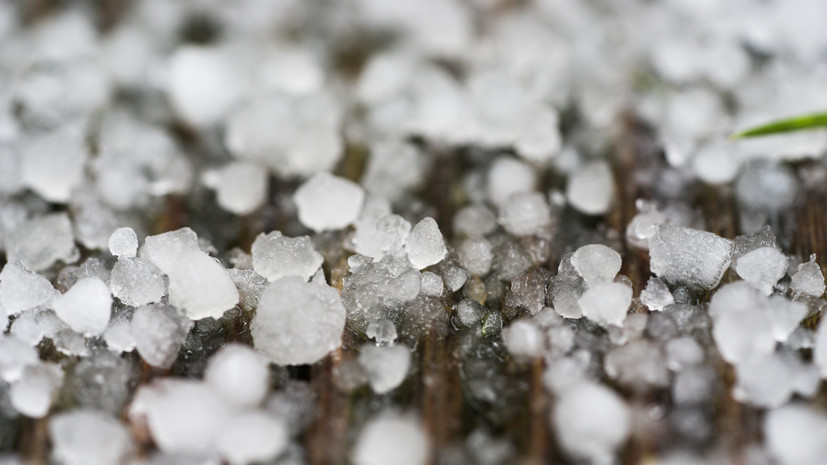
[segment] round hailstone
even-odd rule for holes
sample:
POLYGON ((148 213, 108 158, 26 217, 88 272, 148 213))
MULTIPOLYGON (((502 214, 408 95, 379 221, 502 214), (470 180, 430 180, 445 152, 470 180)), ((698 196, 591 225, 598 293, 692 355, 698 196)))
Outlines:
POLYGON ((632 289, 628 286, 622 283, 614 282, 608 282, 592 286, 578 299, 578 304, 582 310, 584 316, 597 323, 604 326, 610 325, 617 326, 622 326, 632 299, 632 289))
POLYGON ((457 250, 458 257, 461 264, 467 271, 474 275, 480 276, 484 276, 490 271, 493 259, 492 244, 484 238, 480 237, 471 237, 461 242, 457 250))
POLYGON ((81 409, 55 415, 50 422, 49 427, 50 435, 53 446, 53 454, 59 463, 66 465, 106 465, 124 462, 132 447, 131 437, 125 426, 109 415, 100 411, 91 409, 81 409))
POLYGON ((549 206, 544 195, 539 193, 519 193, 511 196, 500 206, 499 217, 499 222, 508 233, 517 236, 529 236, 541 233, 551 225, 551 218, 549 206))
POLYGON ((125 304, 134 307, 139 307, 150 303, 159 302, 166 293, 166 283, 162 271, 150 261, 140 258, 120 257, 113 267, 110 277, 110 287, 113 295, 125 304))
POLYGON ((584 280, 588 286, 600 283, 612 281, 620 270, 622 263, 621 255, 616 251, 602 244, 590 244, 578 248, 572 255, 570 261, 575 270, 584 280))
POLYGON ((293 198, 298 210, 298 217, 301 223, 307 227, 316 231, 332 230, 344 228, 356 221, 360 213, 365 196, 364 190, 358 185, 346 179, 334 176, 326 171, 316 174, 300 186, 296 191, 293 198))
POLYGON ((99 335, 107 328, 111 314, 112 297, 106 284, 98 278, 83 278, 75 283, 66 293, 55 299, 53 306, 56 314, 76 332, 89 336, 99 335))
POLYGON ((191 125, 203 127, 218 123, 240 96, 240 81, 226 55, 216 48, 200 46, 185 46, 176 50, 170 59, 169 68, 169 88, 170 100, 177 113, 191 125))
POLYGON ((413 418, 403 416, 393 413, 380 413, 379 415, 371 419, 362 430, 355 446, 352 459, 355 465, 385 465, 389 464, 400 465, 423 465, 427 462, 429 446, 428 440, 418 421, 413 418))
POLYGON ((500 157, 491 166, 487 175, 487 181, 488 197, 494 205, 503 205, 513 194, 520 193, 529 192, 533 190, 536 182, 536 176, 534 170, 527 164, 510 157, 500 157))
POLYGON ((420 270, 432 265, 441 262, 447 253, 447 251, 443 237, 435 220, 430 217, 426 217, 414 226, 407 238, 405 245, 405 249, 409 260, 413 266, 420 270))
POLYGON ((148 428, 156 444, 163 452, 199 455, 216 449, 216 443, 223 431, 231 414, 222 397, 208 384, 193 380, 175 379, 170 378, 140 388, 133 401, 130 415, 145 414, 148 428))
POLYGON ((274 231, 268 234, 261 233, 256 238, 251 248, 253 267, 256 272, 270 281, 275 281, 285 276, 298 276, 306 281, 310 279, 323 263, 323 257, 314 249, 309 236, 291 238, 283 236, 280 231, 274 231))
POLYGON ((143 360, 148 364, 152 366, 166 369, 172 366, 184 341, 193 325, 192 321, 180 314, 175 308, 161 304, 152 304, 138 308, 134 313, 130 325, 130 331, 134 340, 135 347, 143 360))
POLYGON ((138 244, 137 236, 134 230, 128 227, 123 227, 115 230, 109 238, 108 244, 111 254, 117 257, 135 257, 137 252, 138 244))
POLYGON ((226 210, 237 215, 246 215, 251 213, 261 206, 266 199, 268 184, 268 173, 266 169, 254 163, 242 162, 233 162, 224 166, 212 176, 208 183, 216 192, 218 205, 226 210))
POLYGON ((222 430, 218 438, 216 446, 219 454, 232 465, 243 465, 268 462, 282 453, 289 443, 287 424, 267 413, 256 411, 242 413, 232 417, 222 430))
POLYGON ((736 261, 735 268, 737 274, 748 283, 765 295, 771 294, 775 285, 786 273, 788 266, 788 259, 783 253, 772 247, 762 247, 749 252, 742 256, 736 261))
POLYGON ((9 399, 13 407, 20 413, 31 418, 42 418, 47 414, 57 393, 63 382, 64 374, 60 366, 52 363, 40 363, 26 367, 23 371, 21 378, 12 384, 9 390, 9 399))
POLYGON ((566 195, 568 201, 576 210, 588 215, 601 215, 607 213, 611 205, 614 194, 614 182, 609 165, 605 162, 595 162, 584 165, 572 174, 568 181, 566 195))
POLYGON ((314 364, 340 345, 346 317, 346 311, 338 292, 330 286, 313 282, 308 283, 298 277, 288 276, 271 283, 261 295, 257 311, 251 323, 251 330, 255 347, 274 363, 282 365, 314 364))
POLYGON ((818 465, 822 464, 827 453, 827 417, 818 410, 804 404, 792 403, 779 408, 769 411, 764 419, 763 430, 768 452, 775 459, 779 465, 818 465))
POLYGON ((383 394, 391 391, 399 386, 407 376, 410 365, 410 350, 404 345, 378 347, 374 345, 365 345, 361 348, 358 360, 360 365, 364 368, 373 391, 378 394, 383 394))
POLYGON ((552 426, 555 430, 560 445, 567 455, 575 459, 582 459, 595 464, 611 463, 616 449, 625 441, 630 429, 630 414, 628 408, 617 394, 604 386, 588 383, 579 383, 565 390, 559 398, 552 415, 552 426))
POLYGON ((543 333, 539 327, 530 320, 516 320, 503 330, 503 340, 510 353, 516 357, 529 359, 533 359, 542 355, 545 343, 543 333))
POLYGON ((209 359, 204 376, 205 381, 211 385, 230 402, 242 406, 254 406, 260 404, 266 395, 269 385, 270 372, 267 363, 263 357, 247 346, 239 343, 230 343, 221 349, 209 359))
POLYGON ((169 300, 171 304, 183 310, 187 316, 194 320, 212 317, 218 319, 228 310, 234 307, 239 301, 238 291, 227 271, 221 266, 219 262, 200 250, 190 250, 180 254, 178 260, 169 276, 169 300))

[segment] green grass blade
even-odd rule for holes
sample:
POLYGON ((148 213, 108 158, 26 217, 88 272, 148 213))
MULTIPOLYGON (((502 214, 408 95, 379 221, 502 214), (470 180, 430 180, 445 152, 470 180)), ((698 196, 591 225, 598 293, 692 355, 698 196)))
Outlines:
POLYGON ((774 121, 763 125, 757 126, 735 134, 730 137, 732 139, 738 139, 776 134, 795 131, 807 130, 817 128, 827 128, 827 113, 817 113, 815 114, 803 115, 774 121))

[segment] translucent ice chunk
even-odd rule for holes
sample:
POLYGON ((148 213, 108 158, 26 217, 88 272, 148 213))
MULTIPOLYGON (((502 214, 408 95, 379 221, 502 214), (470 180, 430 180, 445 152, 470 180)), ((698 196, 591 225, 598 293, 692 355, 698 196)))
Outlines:
POLYGON ((709 232, 671 225, 661 225, 649 242, 650 254, 650 266, 653 273, 666 282, 672 284, 686 284, 693 285, 708 289, 715 287, 720 281, 729 264, 733 250, 732 242, 709 232))
POLYGON ((247 215, 259 208, 266 200, 268 184, 268 173, 266 169, 254 163, 242 162, 231 162, 215 172, 206 175, 205 183, 216 191, 216 200, 222 208, 237 215, 247 215))
POLYGON ((174 362, 182 345, 186 338, 193 323, 178 312, 175 308, 160 304, 151 304, 139 308, 134 312, 131 322, 131 332, 134 338, 137 351, 144 360, 150 365, 161 368, 169 368, 174 362))
POLYGON ((606 326, 610 325, 617 326, 621 326, 626 316, 627 311, 631 303, 632 295, 632 289, 625 284, 616 282, 608 282, 591 286, 577 301, 582 311, 582 315, 599 324, 606 326))
POLYGON ((578 248, 571 257, 571 264, 577 272, 589 286, 612 281, 620 270, 622 263, 620 254, 614 250, 602 244, 592 244, 578 248))
POLYGON ((648 307, 651 311, 660 311, 675 302, 674 298, 667 285, 659 279, 654 277, 649 279, 645 288, 641 293, 640 298, 642 303, 648 307))
POLYGON ((62 369, 57 364, 49 363, 38 363, 26 367, 23 372, 21 378, 12 384, 9 392, 9 396, 12 406, 23 415, 33 418, 41 418, 46 416, 63 382, 64 374, 62 369))
POLYGON ((183 310, 191 319, 196 320, 210 317, 218 319, 228 310, 234 307, 239 301, 238 291, 226 270, 221 266, 219 262, 200 250, 190 250, 180 254, 169 276, 169 299, 171 304, 183 310))
POLYGON ((810 256, 810 261, 799 265, 796 273, 792 276, 791 285, 792 290, 795 296, 808 295, 815 297, 819 297, 825 292, 825 281, 821 268, 815 261, 815 254, 810 256))
POLYGON ((110 287, 113 295, 126 305, 138 307, 151 303, 160 301, 167 292, 165 279, 161 270, 150 261, 142 258, 120 257, 113 267, 110 278, 110 287))
POLYGON ((251 251, 254 271, 272 282, 286 276, 298 276, 307 281, 322 265, 323 258, 313 247, 309 236, 304 236, 293 238, 285 237, 278 230, 267 234, 262 233, 257 236, 251 247, 251 251))

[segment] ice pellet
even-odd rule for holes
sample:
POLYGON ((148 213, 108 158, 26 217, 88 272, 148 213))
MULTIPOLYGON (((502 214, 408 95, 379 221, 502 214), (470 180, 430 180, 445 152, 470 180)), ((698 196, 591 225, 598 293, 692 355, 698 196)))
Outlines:
POLYGON ((226 270, 221 266, 219 262, 200 250, 190 250, 180 254, 169 276, 169 300, 171 304, 183 310, 187 316, 194 320, 211 317, 216 319, 221 317, 226 311, 234 307, 239 301, 238 291, 226 270))
POLYGON ((402 383, 407 376, 411 360, 410 350, 405 345, 398 345, 378 347, 374 345, 363 345, 360 350, 358 361, 367 374, 370 385, 375 393, 382 394, 392 391, 402 383))
POLYGON ((616 282, 609 282, 595 285, 591 287, 577 300, 578 304, 582 311, 582 315, 601 325, 607 326, 611 325, 616 326, 621 326, 631 303, 632 295, 632 289, 625 284, 616 282))
POLYGON ((136 348, 142 359, 152 366, 168 369, 174 362, 183 343, 193 324, 190 320, 179 313, 175 308, 161 304, 150 304, 139 308, 134 312, 131 322, 130 329, 135 341, 136 348))
MULTIPOLYGON (((791 282, 791 287, 793 292, 796 297, 803 295, 807 295, 815 297, 819 297, 825 292, 825 281, 821 268, 815 261, 815 254, 813 254, 808 262, 799 265, 796 272, 792 277, 791 282)), ((2 284, 0 284, 0 289, 2 288, 2 284)))
POLYGON ((414 267, 421 270, 427 267, 441 262, 447 253, 447 251, 443 237, 435 220, 431 217, 427 217, 422 220, 413 227, 405 242, 405 248, 409 260, 414 267))
POLYGON ((41 418, 46 416, 63 382, 64 374, 62 369, 57 364, 49 363, 37 363, 26 367, 18 380, 11 385, 9 392, 9 398, 13 407, 20 413, 30 418, 41 418))
POLYGON ((507 348, 512 355, 518 358, 533 359, 541 356, 544 350, 545 341, 543 333, 539 327, 530 320, 524 319, 514 321, 503 330, 503 339, 507 348))
POLYGON ((382 412, 369 420, 360 433, 353 451, 352 459, 355 465, 386 465, 390 463, 397 465, 425 465, 428 456, 429 441, 418 421, 411 417, 405 416, 390 412, 382 412))
POLYGON ((224 346, 209 359, 204 376, 205 381, 211 385, 227 400, 233 404, 246 407, 258 405, 263 401, 269 387, 270 372, 267 364, 263 357, 247 346, 237 343, 231 343, 224 346))
POLYGON ((786 256, 775 248, 769 247, 762 247, 749 252, 737 259, 735 266, 736 273, 743 279, 758 290, 765 295, 772 293, 773 288, 778 281, 785 275, 788 265, 788 260, 786 256))
POLYGON ((641 302, 653 311, 661 311, 666 307, 674 303, 675 303, 674 297, 666 284, 659 279, 654 277, 649 279, 646 286, 640 295, 641 302))
POLYGON ((136 233, 132 228, 124 227, 117 229, 110 235, 108 245, 111 254, 117 257, 135 257, 138 249, 138 241, 136 233))
POLYGON ((251 247, 251 251, 254 271, 272 282, 286 276, 298 276, 307 281, 317 271, 323 262, 323 258, 313 247, 309 236, 291 238, 283 236, 278 230, 267 234, 262 233, 257 236, 251 247))
POLYGON ((341 229, 355 222, 359 216, 365 197, 364 190, 358 185, 348 180, 334 176, 326 172, 320 172, 309 179, 297 189, 293 197, 297 207, 299 220, 304 225, 312 230, 319 231, 341 229))
POLYGON ((606 213, 611 206, 614 196, 614 182, 609 165, 605 162, 592 162, 581 167, 570 176, 566 190, 566 196, 569 203, 577 210, 588 215, 601 215, 606 213))
POLYGON ((622 260, 620 254, 614 250, 602 244, 592 244, 583 246, 577 249, 571 257, 571 264, 577 272, 589 286, 612 281, 620 270, 622 264, 622 260))
POLYGON ((75 331, 88 336, 100 335, 108 325, 111 314, 112 298, 108 286, 98 278, 85 278, 76 282, 66 293, 55 299, 53 306, 57 315, 75 331))
POLYGON ((120 257, 113 267, 110 276, 110 288, 113 296, 125 304, 134 307, 139 307, 150 303, 159 302, 167 292, 167 286, 162 271, 150 261, 142 258, 120 257))
POLYGON ((649 241, 651 271, 661 279, 670 284, 686 284, 708 289, 715 287, 720 281, 729 264, 733 250, 733 243, 712 233, 673 225, 660 225, 656 233, 649 241))

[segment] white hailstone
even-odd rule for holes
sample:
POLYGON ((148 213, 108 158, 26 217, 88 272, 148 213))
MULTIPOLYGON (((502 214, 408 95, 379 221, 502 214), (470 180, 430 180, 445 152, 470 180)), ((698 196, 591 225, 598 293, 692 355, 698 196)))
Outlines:
POLYGON ((177 230, 146 237, 144 245, 140 249, 139 255, 155 264, 163 273, 169 275, 173 270, 181 255, 186 251, 196 251, 200 250, 196 233, 188 227, 184 227, 177 230))
POLYGON ((477 302, 470 299, 464 299, 456 306, 456 317, 461 325, 465 327, 470 327, 478 323, 482 319, 486 312, 484 307, 477 302))
POLYGON ((231 465, 245 465, 256 463, 268 462, 274 459, 284 451, 289 444, 288 427, 283 420, 276 418, 271 414, 259 411, 249 411, 233 415, 222 428, 217 437, 216 446, 219 455, 231 465))
POLYGON ((130 352, 136 348, 136 342, 132 333, 130 321, 126 320, 111 321, 109 326, 103 334, 103 338, 109 350, 117 354, 126 352, 130 352))
POLYGON ((175 308, 160 304, 151 304, 140 307, 134 313, 130 325, 130 329, 135 342, 135 347, 143 360, 148 364, 152 366, 166 369, 172 366, 177 356, 181 346, 185 340, 193 323, 178 312, 175 308))
POLYGON ((497 216, 487 207, 480 204, 474 204, 462 208, 455 214, 453 224, 455 233, 459 235, 474 236, 483 236, 494 231, 497 226, 497 216))
POLYGON ((536 181, 536 174, 531 166, 523 162, 510 157, 500 157, 492 163, 487 175, 487 183, 488 197, 493 204, 499 206, 504 204, 512 194, 530 192, 534 189, 536 181))
POLYGON ((100 278, 84 278, 79 280, 64 294, 55 299, 53 306, 56 314, 73 330, 88 336, 100 335, 108 325, 111 314, 112 298, 108 286, 100 278))
POLYGON ((493 246, 489 241, 481 237, 472 237, 462 241, 457 249, 457 253, 460 263, 469 273, 479 276, 484 276, 490 271, 493 259, 493 246))
POLYGON ((160 450, 165 452, 198 455, 216 450, 216 442, 220 437, 231 415, 231 410, 220 395, 208 384, 193 380, 166 378, 140 387, 134 398, 130 408, 130 417, 137 419, 144 417, 150 433, 160 450))
POLYGON ((792 403, 768 412, 764 420, 763 429, 766 445, 770 455, 776 460, 779 465, 822 465, 827 454, 827 417, 819 410, 804 404, 792 403))
POLYGON ((405 252, 404 246, 411 230, 411 224, 401 216, 393 214, 371 215, 361 217, 357 222, 353 242, 355 250, 359 254, 379 260, 386 256, 402 256, 405 252))
POLYGON ((733 388, 733 395, 736 400, 763 408, 776 408, 787 403, 794 393, 798 393, 806 397, 814 395, 820 383, 817 369, 800 361, 795 355, 783 354, 771 354, 769 355, 759 355, 740 362, 735 368, 736 372, 736 384, 733 388))
MULTIPOLYGON (((816 262, 816 257, 814 253, 810 258, 810 261, 799 265, 796 272, 792 277, 791 282, 791 286, 794 296, 809 295, 815 297, 819 297, 825 292, 825 281, 821 268, 816 262)), ((0 284, 0 289, 2 289, 2 284, 0 284)))
POLYGON ((649 241, 651 271, 665 282, 672 284, 686 284, 698 286, 707 289, 711 289, 719 283, 731 260, 733 249, 733 242, 720 237, 712 233, 673 225, 660 225, 655 234, 649 241))
POLYGON ((609 212, 614 196, 614 182, 609 164, 605 162, 592 162, 578 168, 569 178, 566 188, 566 197, 570 205, 582 213, 589 215, 601 215, 609 212))
POLYGON ((667 359, 667 363, 670 370, 678 372, 693 366, 700 365, 704 360, 705 356, 703 347, 692 336, 683 336, 671 340, 666 344, 665 349, 667 359))
POLYGON ((138 249, 138 241, 136 233, 132 228, 126 227, 122 227, 115 230, 111 235, 108 242, 110 253, 117 257, 135 257, 138 249))
POLYGON ((375 393, 380 394, 388 393, 398 387, 407 376, 409 370, 411 357, 410 350, 404 345, 391 345, 379 347, 372 344, 361 346, 358 362, 365 370, 371 387, 375 393))
POLYGON ((309 48, 295 47, 277 47, 269 51, 265 59, 259 66, 259 72, 262 86, 268 90, 282 92, 294 95, 305 95, 321 90, 324 84, 325 72, 318 57, 309 48))
POLYGON ((440 276, 434 273, 426 271, 421 273, 421 280, 420 293, 427 296, 437 297, 443 294, 445 287, 443 280, 440 276))
POLYGON ((667 285, 657 278, 651 277, 647 283, 646 287, 641 292, 640 296, 641 302, 645 305, 652 311, 661 311, 666 307, 675 303, 674 297, 671 293, 667 285))
POLYGON ((233 308, 239 301, 239 293, 227 271, 218 261, 204 252, 190 250, 182 253, 178 256, 178 260, 169 276, 169 300, 171 304, 183 310, 187 316, 194 320, 206 318, 219 318, 228 310, 233 308))
POLYGON ((66 213, 54 213, 30 219, 22 222, 15 226, 5 237, 5 246, 9 260, 18 259, 34 272, 44 271, 58 261, 69 263, 75 260, 78 252, 75 246, 71 221, 66 213))
POLYGON ((262 233, 258 235, 252 245, 251 249, 253 268, 257 273, 272 282, 286 276, 297 276, 305 280, 309 280, 322 264, 323 258, 314 248, 309 236, 304 236, 292 238, 283 236, 280 231, 274 231, 267 234, 262 233))
POLYGON ((370 194, 383 197, 394 203, 403 199, 405 194, 422 185, 426 174, 427 160, 423 155, 421 149, 410 143, 394 139, 390 141, 383 140, 370 144, 370 155, 365 172, 360 182, 370 194))
POLYGON ((110 275, 110 287, 113 296, 125 304, 134 307, 139 307, 147 304, 161 301, 166 292, 166 282, 162 271, 151 261, 141 258, 120 257, 114 265, 110 275))
POLYGON ((622 260, 620 254, 616 251, 602 244, 590 244, 578 248, 572 255, 570 259, 572 265, 577 273, 581 276, 588 286, 613 281, 622 266, 622 260))
POLYGON ((358 185, 346 179, 335 176, 327 172, 320 172, 311 177, 296 190, 293 199, 298 210, 299 221, 305 226, 315 231, 342 229, 354 223, 359 216, 365 197, 364 190, 358 185))
POLYGON ((429 451, 429 441, 418 421, 412 417, 404 416, 389 412, 382 412, 369 420, 360 433, 353 451, 352 459, 355 465, 386 465, 392 463, 396 465, 424 465, 428 459, 429 451))
POLYGON ((539 234, 547 230, 551 223, 551 216, 549 206, 544 195, 539 193, 516 193, 508 198, 499 208, 499 222, 508 233, 517 236, 529 236, 539 234))
POLYGON ((346 311, 339 294, 335 289, 327 285, 313 282, 308 283, 298 277, 288 276, 271 283, 261 295, 257 311, 251 323, 251 330, 255 348, 266 356, 271 362, 282 365, 313 364, 340 345, 345 322, 346 311))
POLYGON ((215 172, 206 173, 204 180, 205 184, 215 190, 218 204, 224 209, 237 215, 247 215, 259 208, 266 201, 268 185, 268 173, 266 169, 254 163, 242 162, 231 162, 215 172))
POLYGON ((503 330, 503 339, 506 346, 510 353, 517 358, 534 359, 539 357, 543 354, 545 341, 543 332, 532 320, 524 319, 513 321, 513 322, 503 330))
POLYGON ((735 264, 736 273, 743 279, 758 290, 765 295, 771 294, 775 285, 786 273, 788 266, 788 259, 783 253, 772 247, 762 247, 751 251, 738 258, 735 264))
POLYGON ((57 462, 66 465, 108 465, 125 462, 133 447, 131 437, 126 427, 110 415, 94 409, 78 409, 55 415, 49 423, 49 430, 51 441, 53 446, 52 453, 57 462))
POLYGON ((0 273, 0 303, 7 314, 11 316, 47 303, 58 294, 49 281, 44 277, 30 270, 19 260, 10 259, 0 273))
POLYGON ((204 376, 204 380, 211 385, 232 404, 243 406, 252 406, 259 405, 263 400, 269 387, 270 374, 268 365, 264 358, 248 346, 238 343, 231 343, 218 350, 208 361, 204 376))
POLYGON ((632 295, 632 290, 628 285, 617 282, 607 282, 592 286, 577 300, 578 304, 582 311, 582 315, 599 324, 605 326, 621 326, 626 316, 627 311, 631 303, 632 295))
POLYGON ((442 261, 447 252, 443 236, 435 220, 430 217, 426 217, 413 227, 405 242, 404 247, 407 253, 409 260, 414 267, 420 270, 432 265, 434 265, 442 261))
POLYGON ((552 413, 552 426, 556 432, 558 441, 564 452, 573 459, 583 460, 596 464, 608 464, 612 462, 615 452, 625 441, 630 431, 631 415, 627 406, 615 392, 601 385, 580 382, 575 384, 562 392, 552 413))
POLYGON ((340 130, 343 110, 342 105, 331 92, 315 92, 305 96, 293 96, 281 93, 272 93, 262 98, 256 98, 234 111, 227 121, 225 144, 236 157, 265 166, 281 177, 308 177, 316 173, 332 171, 341 156, 344 144, 340 130))
POLYGON ((767 298, 745 282, 739 281, 721 287, 710 299, 709 313, 713 320, 712 335, 723 358, 730 363, 735 364, 754 356, 773 354, 776 342, 785 342, 795 330, 800 322, 806 316, 807 308, 803 303, 790 301, 779 296, 767 298))
POLYGON ((0 333, 0 380, 10 383, 17 381, 22 377, 24 369, 29 366, 39 363, 38 353, 35 348, 17 337, 13 336, 5 336, 0 333))
POLYGON ((72 193, 79 185, 83 179, 85 165, 88 155, 84 140, 84 133, 71 126, 69 130, 63 129, 51 132, 47 135, 29 140, 23 145, 20 172, 22 182, 46 200, 57 203, 67 203, 71 198, 72 193))
POLYGON ((655 205, 642 199, 637 199, 636 206, 638 212, 632 219, 627 226, 625 235, 628 243, 639 249, 648 250, 649 246, 649 240, 654 236, 658 229, 658 226, 667 222, 667 216, 659 211, 655 205))
POLYGON ((9 331, 12 336, 34 347, 45 337, 52 338, 59 332, 66 329, 66 325, 53 311, 42 308, 39 308, 33 311, 24 312, 18 315, 12 323, 9 331))
POLYGON ((214 47, 196 46, 189 45, 180 48, 173 53, 169 62, 169 71, 168 92, 173 109, 188 123, 199 128, 218 124, 228 111, 236 102, 240 96, 242 83, 226 53, 214 47))
POLYGON ((46 416, 63 382, 64 374, 62 369, 57 364, 49 363, 37 363, 26 367, 23 371, 22 376, 10 386, 9 397, 12 406, 23 415, 33 418, 41 418, 46 416))

